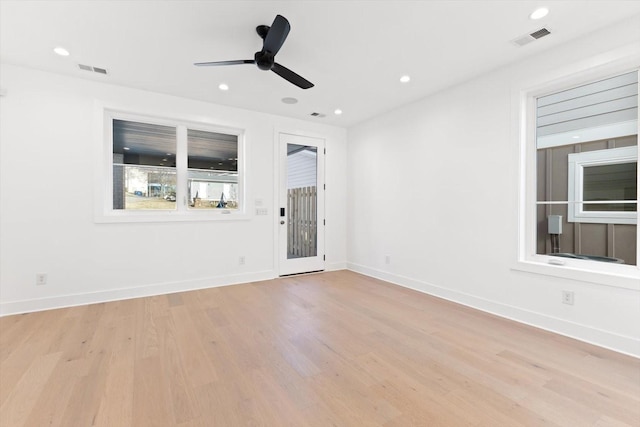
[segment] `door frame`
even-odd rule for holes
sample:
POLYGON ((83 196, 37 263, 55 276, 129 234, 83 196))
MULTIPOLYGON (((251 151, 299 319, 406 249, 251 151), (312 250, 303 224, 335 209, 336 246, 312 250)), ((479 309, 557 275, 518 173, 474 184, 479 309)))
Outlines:
MULTIPOLYGON (((274 254, 273 258, 275 271, 278 276, 283 276, 314 271, 322 271, 326 270, 325 249, 325 182, 325 170, 326 136, 305 131, 286 129, 274 129, 274 154, 276 167, 274 171, 274 203, 273 216, 274 254), (284 143, 280 141, 282 134, 307 138, 312 138, 318 140, 318 168, 317 172, 318 180, 317 186, 318 208, 317 214, 318 218, 317 235, 318 239, 317 256, 313 257, 314 261, 309 263, 298 263, 308 266, 313 265, 312 269, 303 268, 298 270, 290 262, 286 264, 286 250, 287 240, 281 238, 281 224, 280 224, 281 192, 283 188, 283 181, 286 177, 286 155, 281 151, 284 143)), ((302 258, 308 260, 311 258, 302 258)))

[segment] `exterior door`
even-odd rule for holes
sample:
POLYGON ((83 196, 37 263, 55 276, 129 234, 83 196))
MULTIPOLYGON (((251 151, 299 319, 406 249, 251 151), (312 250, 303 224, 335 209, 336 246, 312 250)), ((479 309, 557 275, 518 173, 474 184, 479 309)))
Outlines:
POLYGON ((279 133, 280 157, 280 184, 279 209, 276 216, 279 229, 279 275, 285 275, 324 270, 324 139, 283 133, 279 133))

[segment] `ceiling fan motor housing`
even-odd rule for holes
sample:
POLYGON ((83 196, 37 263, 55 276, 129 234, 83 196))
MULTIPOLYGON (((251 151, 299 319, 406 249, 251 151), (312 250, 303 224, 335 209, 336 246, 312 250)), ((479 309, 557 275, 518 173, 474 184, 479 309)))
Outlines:
POLYGON ((267 51, 259 51, 255 53, 254 58, 255 62, 259 69, 264 70, 271 70, 273 66, 275 61, 274 56, 271 52, 267 51))

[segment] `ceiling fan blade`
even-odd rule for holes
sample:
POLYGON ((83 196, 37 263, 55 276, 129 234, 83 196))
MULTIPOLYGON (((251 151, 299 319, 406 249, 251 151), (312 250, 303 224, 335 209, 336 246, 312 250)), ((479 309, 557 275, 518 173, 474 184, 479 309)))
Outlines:
POLYGON ((276 55, 285 41, 290 30, 290 25, 287 19, 280 15, 277 15, 268 31, 263 44, 263 51, 269 51, 272 55, 276 55))
POLYGON ((228 61, 224 61, 208 62, 194 63, 194 65, 199 66, 219 66, 230 65, 249 64, 253 64, 256 62, 253 60, 232 60, 228 61))
POLYGON ((283 78, 295 85, 303 89, 309 89, 315 85, 294 72, 283 66, 275 62, 271 70, 283 78))

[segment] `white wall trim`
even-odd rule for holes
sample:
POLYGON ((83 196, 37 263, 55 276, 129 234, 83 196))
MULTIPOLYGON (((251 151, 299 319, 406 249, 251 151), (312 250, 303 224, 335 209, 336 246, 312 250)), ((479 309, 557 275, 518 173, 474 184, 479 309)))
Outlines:
MULTIPOLYGON (((408 277, 391 273, 350 262, 344 263, 327 264, 327 271, 332 271, 346 269, 404 287, 460 304, 508 319, 635 357, 640 359, 640 340, 626 336, 508 305, 460 292, 451 290, 429 283, 408 277)), ((62 308, 181 292, 269 280, 278 278, 274 271, 267 270, 243 274, 219 276, 187 281, 169 282, 130 288, 123 288, 102 291, 0 303, 0 317, 4 316, 62 308)))
POLYGON ((54 296, 50 297, 17 301, 12 301, 0 303, 0 317, 9 315, 27 313, 62 308, 99 303, 160 295, 246 283, 273 279, 277 277, 274 271, 269 270, 232 275, 218 276, 192 280, 168 282, 127 288, 112 289, 102 291, 54 296))
POLYGON ((429 283, 408 277, 372 268, 359 264, 348 262, 346 266, 349 270, 385 281, 430 295, 441 298, 511 320, 565 336, 635 357, 640 359, 640 340, 631 337, 618 334, 536 312, 531 311, 468 294, 448 289, 429 283))
POLYGON ((325 266, 325 271, 333 271, 344 270, 348 269, 347 264, 347 262, 335 262, 333 263, 326 263, 325 266))

